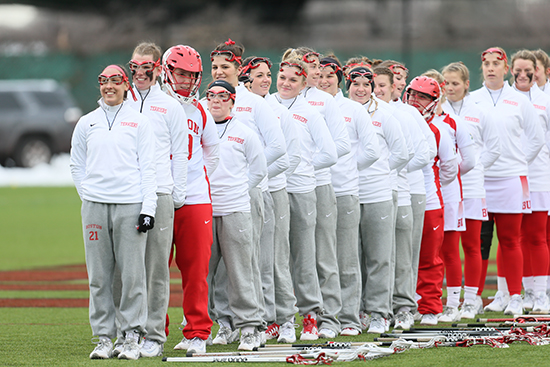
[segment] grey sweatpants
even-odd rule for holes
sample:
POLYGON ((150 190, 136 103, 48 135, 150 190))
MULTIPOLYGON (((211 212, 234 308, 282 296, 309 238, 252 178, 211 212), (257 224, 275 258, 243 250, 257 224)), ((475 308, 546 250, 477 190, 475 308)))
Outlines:
POLYGON ((261 278, 262 290, 264 305, 264 311, 262 318, 269 324, 275 322, 276 316, 274 278, 274 234, 275 230, 274 203, 271 195, 267 190, 262 193, 264 208, 264 213, 263 228, 260 239, 260 251, 259 262, 261 278))
POLYGON ((315 191, 317 200, 316 203, 317 214, 315 232, 316 255, 317 271, 322 298, 324 312, 317 317, 319 329, 329 329, 333 331, 337 334, 340 332, 340 323, 337 318, 342 306, 340 294, 340 284, 337 255, 336 235, 336 231, 338 215, 336 198, 332 184, 328 184, 316 187, 315 191))
POLYGON ((274 231, 274 265, 273 270, 276 317, 275 322, 280 325, 293 319, 298 310, 294 293, 290 268, 290 245, 289 240, 290 214, 289 197, 285 188, 271 193, 274 206, 273 206, 275 226, 274 231))
POLYGON ((336 234, 337 238, 337 255, 339 272, 341 308, 338 318, 342 328, 353 328, 357 330, 361 330, 361 326, 359 317, 361 294, 361 274, 358 245, 360 214, 360 206, 358 196, 351 195, 336 197, 337 201, 338 218, 336 234))
POLYGON ((420 247, 421 243, 424 224, 424 218, 426 206, 426 195, 418 194, 411 194, 411 206, 413 214, 412 241, 412 257, 413 279, 413 283, 414 291, 416 291, 416 287, 418 275, 419 258, 420 252, 420 247))
POLYGON ((120 328, 123 333, 134 330, 142 334, 146 332, 147 312, 147 299, 145 275, 145 251, 147 235, 137 231, 138 218, 142 207, 141 203, 133 204, 113 204, 99 203, 83 200, 81 211, 85 249, 85 253, 90 292, 89 317, 93 335, 112 338, 116 337, 115 312, 115 305, 113 297, 113 283, 115 267, 119 268, 121 275, 121 293, 119 311, 119 318, 120 328))
MULTIPOLYGON (((209 274, 207 279, 209 284, 209 301, 211 312, 214 307, 213 293, 217 286, 214 275, 222 258, 227 272, 228 286, 227 290, 228 302, 232 315, 232 325, 237 328, 250 326, 257 327, 262 325, 258 304, 258 298, 255 292, 252 263, 253 252, 252 235, 252 222, 250 213, 244 212, 238 212, 223 216, 213 217, 213 237, 212 252, 209 265, 209 274)), ((219 319, 219 315, 214 314, 212 318, 219 319)))
POLYGON ((401 307, 408 307, 413 311, 416 307, 416 303, 414 299, 414 293, 415 287, 413 283, 412 250, 412 237, 413 215, 411 206, 399 206, 397 209, 397 219, 395 232, 396 238, 395 279, 394 284, 392 305, 395 315, 401 307))
POLYGON ((391 300, 392 296, 391 271, 392 243, 392 233, 394 232, 393 211, 393 200, 383 202, 363 204, 361 204, 360 234, 361 248, 362 273, 364 281, 362 297, 362 309, 368 313, 376 312, 386 318, 391 315, 391 300))
POLYGON ((289 235, 291 259, 291 270, 293 282, 298 307, 300 315, 305 315, 312 311, 321 314, 323 308, 322 303, 322 298, 316 266, 315 231, 316 217, 316 197, 315 190, 307 193, 289 193, 290 217, 290 230, 289 235))

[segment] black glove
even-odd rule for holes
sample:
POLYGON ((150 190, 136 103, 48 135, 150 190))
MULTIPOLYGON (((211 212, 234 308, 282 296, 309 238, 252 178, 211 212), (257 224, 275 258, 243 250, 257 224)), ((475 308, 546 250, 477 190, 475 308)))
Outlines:
POLYGON ((149 230, 153 229, 154 225, 154 217, 144 214, 140 214, 139 216, 137 229, 139 232, 146 233, 148 229, 149 230))

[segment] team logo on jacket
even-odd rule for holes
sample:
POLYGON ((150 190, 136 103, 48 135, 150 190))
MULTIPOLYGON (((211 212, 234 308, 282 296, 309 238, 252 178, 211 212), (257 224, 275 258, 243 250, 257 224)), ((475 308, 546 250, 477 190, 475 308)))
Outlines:
POLYGON ((480 122, 480 119, 478 118, 466 116, 463 118, 467 121, 478 123, 480 122))
POLYGON ((381 127, 381 122, 374 120, 373 119, 372 124, 377 127, 381 127))
POLYGON ((167 109, 162 107, 152 106, 150 106, 150 111, 154 112, 158 112, 164 114, 168 113, 167 112, 167 109))
POLYGON ((236 110, 236 112, 252 112, 252 107, 237 107, 236 110))
POLYGON ((308 103, 312 106, 324 106, 324 102, 322 101, 308 101, 308 103))
POLYGON ((293 114, 292 118, 293 117, 296 120, 300 121, 304 123, 307 123, 307 118, 306 118, 302 116, 297 114, 293 114))
POLYGON ((345 116, 344 118, 347 123, 349 123, 353 120, 352 119, 351 117, 347 117, 345 116))
POLYGON ((102 229, 102 226, 101 225, 93 224, 88 224, 87 226, 86 224, 86 229, 102 229))
POLYGON ((139 127, 138 126, 138 124, 134 122, 121 122, 121 126, 127 126, 135 128, 139 127))
POLYGON ((533 104, 533 105, 536 109, 545 110, 546 110, 546 107, 541 105, 533 104))
POLYGON ((519 105, 518 102, 504 99, 503 102, 503 103, 515 106, 518 106, 519 105))
POLYGON ((242 144, 244 143, 244 139, 237 137, 228 136, 227 140, 229 141, 233 141, 237 143, 242 144))

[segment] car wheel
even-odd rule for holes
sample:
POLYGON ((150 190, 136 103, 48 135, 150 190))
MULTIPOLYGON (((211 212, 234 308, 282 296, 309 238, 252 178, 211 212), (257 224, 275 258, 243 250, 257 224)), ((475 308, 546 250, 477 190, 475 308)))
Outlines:
POLYGON ((16 150, 14 158, 17 166, 30 168, 42 163, 49 163, 52 156, 52 151, 48 143, 44 138, 38 137, 28 137, 21 141, 16 150))

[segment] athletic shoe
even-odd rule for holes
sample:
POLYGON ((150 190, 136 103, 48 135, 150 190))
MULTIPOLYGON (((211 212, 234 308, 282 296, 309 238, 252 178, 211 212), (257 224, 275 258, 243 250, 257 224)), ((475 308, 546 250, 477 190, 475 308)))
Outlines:
POLYGON ((529 310, 533 309, 535 300, 535 295, 533 290, 531 289, 526 289, 524 293, 523 304, 524 309, 529 310))
POLYGON ((280 326, 279 331, 278 343, 287 343, 291 344, 296 342, 296 338, 295 325, 293 322, 287 322, 280 326))
POLYGON ((476 298, 474 304, 474 310, 476 315, 483 314, 484 314, 484 310, 483 301, 481 297, 482 296, 476 295, 476 298))
MULTIPOLYGON (((261 332, 256 329, 254 331, 254 346, 255 348, 259 348, 262 344, 262 335, 261 337, 262 332, 261 332)), ((265 346, 265 341, 264 344, 265 346)), ((242 330, 241 331, 242 333, 242 330)))
POLYGON ((138 332, 133 331, 129 331, 131 332, 126 332, 125 339, 123 346, 122 352, 118 356, 119 359, 137 360, 140 356, 140 352, 139 341, 140 337, 138 332))
POLYGON ((220 345, 225 345, 230 344, 237 340, 238 335, 239 331, 238 329, 234 330, 232 330, 228 327, 221 326, 216 336, 213 341, 213 344, 220 345))
POLYGON ((386 332, 386 320, 380 315, 376 313, 372 313, 370 320, 370 325, 368 330, 367 333, 374 334, 380 334, 386 332))
POLYGON ((314 319, 309 315, 307 315, 307 316, 303 318, 303 329, 301 333, 300 340, 309 340, 311 341, 316 340, 319 338, 318 334, 317 323, 315 319, 314 319))
POLYGON ((98 340, 97 345, 95 348, 91 353, 89 357, 91 359, 107 359, 111 358, 113 349, 113 344, 111 340, 107 337, 99 337, 99 342, 98 340))
POLYGON ((320 337, 318 338, 332 339, 336 337, 336 332, 335 332, 332 330, 326 328, 322 328, 319 332, 318 336, 320 337))
POLYGON ((476 316, 476 307, 474 304, 468 303, 463 303, 462 307, 460 311, 460 318, 463 319, 474 319, 476 316))
POLYGON ((493 301, 488 305, 484 307, 485 312, 486 311, 495 312, 502 312, 506 309, 509 302, 510 302, 510 298, 509 294, 506 294, 501 291, 497 291, 497 292, 493 298, 493 301))
POLYGON ((180 342, 172 349, 177 350, 186 350, 188 349, 190 344, 190 340, 188 339, 184 336, 180 342))
POLYGON ((141 345, 140 352, 140 356, 143 357, 154 357, 161 356, 163 353, 163 345, 155 341, 147 339, 144 339, 144 341, 141 345))
POLYGON ((359 315, 360 319, 361 325, 362 330, 365 330, 369 328, 370 324, 370 318, 368 314, 362 311, 361 311, 359 315))
POLYGON ((461 317, 458 308, 454 307, 449 307, 445 306, 444 312, 439 316, 438 321, 441 322, 454 322, 459 321, 461 317))
POLYGON ((279 334, 279 330, 280 326, 278 324, 274 323, 270 324, 265 332, 266 340, 270 340, 278 338, 279 334))
POLYGON ((241 334, 240 341, 240 343, 238 347, 238 350, 248 351, 252 351, 255 347, 256 339, 254 335, 254 333, 243 333, 245 334, 241 334))
POLYGON ((190 353, 201 354, 206 353, 206 340, 204 340, 198 337, 195 337, 190 340, 189 344, 189 348, 187 349, 187 353, 190 354, 190 353))
POLYGON ((112 352, 112 356, 113 358, 117 358, 120 353, 122 352, 124 340, 122 339, 119 340, 118 337, 116 341, 115 340, 114 348, 112 352))
POLYGON ((431 326, 437 325, 438 321, 438 316, 435 314, 423 314, 420 323, 420 325, 424 325, 431 326))
POLYGON ((534 305, 532 311, 532 313, 543 314, 547 314, 550 310, 550 302, 548 297, 544 291, 537 293, 535 298, 534 305))
MULTIPOLYGON (((409 330, 411 327, 410 321, 413 317, 411 313, 410 312, 402 311, 403 312, 398 312, 395 317, 394 324, 394 329, 409 330)), ((414 324, 414 320, 413 318, 413 322, 414 324)))
POLYGON ((511 296, 508 305, 504 311, 505 316, 506 315, 519 315, 523 314, 523 299, 520 294, 516 294, 516 295, 511 296))
POLYGON ((361 334, 361 331, 355 328, 349 327, 348 328, 344 328, 340 333, 341 336, 357 336, 361 334))
MULTIPOLYGON (((417 309, 413 315, 413 321, 421 321, 423 316, 417 309)), ((413 324, 415 323, 411 324, 411 327, 413 324)))

